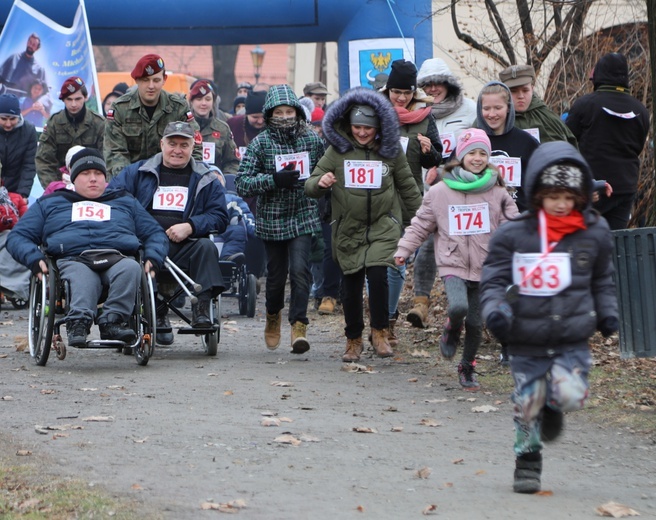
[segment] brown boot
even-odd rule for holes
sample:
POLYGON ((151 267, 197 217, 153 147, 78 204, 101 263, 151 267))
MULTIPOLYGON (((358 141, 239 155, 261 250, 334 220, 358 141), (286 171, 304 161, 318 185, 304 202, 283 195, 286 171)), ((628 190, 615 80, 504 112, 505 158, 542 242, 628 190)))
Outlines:
POLYGON ((330 315, 334 313, 336 304, 336 299, 328 296, 322 298, 321 302, 318 308, 318 313, 321 315, 330 315))
POLYGON ((417 296, 413 298, 413 308, 408 313, 406 318, 414 327, 421 328, 427 327, 429 307, 429 298, 426 296, 417 296))
POLYGON ((351 339, 347 338, 346 350, 341 359, 345 362, 355 362, 359 361, 363 350, 363 341, 361 337, 356 339, 351 339))
POLYGON ((389 329, 383 329, 381 330, 372 328, 372 344, 376 353, 380 357, 390 357, 394 354, 389 342, 389 329))
POLYGON ((389 318, 389 330, 388 341, 391 347, 394 348, 398 345, 399 341, 395 333, 395 326, 397 322, 398 311, 394 318, 389 318))
POLYGON ((301 322, 296 322, 292 324, 291 335, 291 341, 292 353, 297 354, 301 354, 306 352, 310 349, 310 345, 306 337, 307 325, 301 322))
POLYGON ((266 313, 266 322, 264 334, 265 342, 268 349, 275 350, 279 346, 281 338, 281 310, 276 314, 272 314, 266 313))

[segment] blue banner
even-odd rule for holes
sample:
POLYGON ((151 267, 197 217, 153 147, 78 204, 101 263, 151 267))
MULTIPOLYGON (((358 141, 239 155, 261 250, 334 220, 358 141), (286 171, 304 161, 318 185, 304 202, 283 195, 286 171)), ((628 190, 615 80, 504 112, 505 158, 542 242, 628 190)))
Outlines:
POLYGON ((20 0, 15 0, 0 36, 0 93, 12 93, 19 97, 23 116, 40 130, 50 115, 64 108, 64 102, 59 100, 60 89, 65 80, 72 76, 79 76, 85 82, 89 96, 87 107, 101 114, 95 65, 83 0, 73 0, 78 7, 71 27, 61 26, 20 0))

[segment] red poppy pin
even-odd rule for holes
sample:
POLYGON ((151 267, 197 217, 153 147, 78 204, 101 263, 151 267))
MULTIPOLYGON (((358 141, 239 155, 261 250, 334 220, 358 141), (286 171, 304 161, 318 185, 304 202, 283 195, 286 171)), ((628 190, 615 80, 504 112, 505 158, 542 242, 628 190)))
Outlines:
POLYGON ((200 132, 201 131, 195 131, 194 136, 194 141, 196 145, 200 145, 202 142, 202 136, 200 132))
POLYGON ((212 133, 212 137, 218 139, 221 137, 221 133, 218 131, 213 131, 212 133))

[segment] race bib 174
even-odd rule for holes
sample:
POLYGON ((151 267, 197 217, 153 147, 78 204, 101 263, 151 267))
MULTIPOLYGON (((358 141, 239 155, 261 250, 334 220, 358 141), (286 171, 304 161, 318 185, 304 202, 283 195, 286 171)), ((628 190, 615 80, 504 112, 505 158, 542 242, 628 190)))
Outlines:
POLYGON ((453 236, 481 234, 490 232, 490 227, 489 206, 487 202, 469 205, 449 205, 448 209, 449 219, 449 235, 453 236))

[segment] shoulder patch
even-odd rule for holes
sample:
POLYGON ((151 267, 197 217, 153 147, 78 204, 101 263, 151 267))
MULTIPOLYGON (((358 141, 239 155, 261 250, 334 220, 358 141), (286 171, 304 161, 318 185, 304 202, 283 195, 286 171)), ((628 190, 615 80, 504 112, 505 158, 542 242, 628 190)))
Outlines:
POLYGON ((106 116, 106 119, 112 121, 114 120, 114 109, 109 109, 106 116))
POLYGON ((194 120, 195 119, 192 111, 188 111, 186 114, 187 123, 188 122, 190 122, 194 120))

